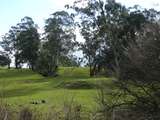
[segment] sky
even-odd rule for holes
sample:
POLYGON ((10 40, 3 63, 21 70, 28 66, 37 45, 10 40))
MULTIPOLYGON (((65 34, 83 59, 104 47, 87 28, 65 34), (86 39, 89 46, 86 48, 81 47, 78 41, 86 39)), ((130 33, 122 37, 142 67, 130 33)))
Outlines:
MULTIPOLYGON (((65 5, 67 4, 71 4, 75 1, 73 0, 0 0, 0 36, 5 34, 6 33, 7 33, 11 26, 13 26, 17 24, 23 17, 27 16, 32 17, 35 22, 35 23, 39 25, 39 31, 41 32, 43 31, 44 21, 48 18, 50 14, 54 13, 56 11, 63 10, 65 5)), ((119 2, 124 5, 129 6, 135 6, 133 5, 138 4, 141 6, 145 8, 154 8, 158 10, 160 10, 160 0, 117 0, 115 1, 119 2)), ((79 38, 78 36, 78 41, 82 41, 80 36, 79 38)))
POLYGON ((56 11, 61 10, 63 9, 65 4, 70 4, 74 1, 72 0, 0 0, 0 16, 1 14, 0 21, 0 35, 2 35, 8 31, 10 27, 16 25, 23 17, 27 16, 32 17, 36 24, 38 24, 41 29, 44 25, 44 21, 49 17, 49 15, 56 11))

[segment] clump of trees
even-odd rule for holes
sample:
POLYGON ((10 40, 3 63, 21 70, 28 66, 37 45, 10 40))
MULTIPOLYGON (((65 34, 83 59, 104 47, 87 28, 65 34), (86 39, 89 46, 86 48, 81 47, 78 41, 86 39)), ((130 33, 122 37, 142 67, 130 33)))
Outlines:
MULTIPOLYGON (((75 41, 74 26, 74 22, 73 15, 68 13, 64 11, 60 11, 52 14, 51 17, 46 20, 46 24, 44 28, 44 32, 42 40, 40 39, 40 35, 38 32, 38 27, 30 17, 24 17, 16 26, 12 26, 8 33, 7 33, 3 36, 3 40, 0 44, 3 49, 7 54, 6 58, 3 54, 3 58, 13 59, 14 58, 15 67, 18 68, 16 69, 21 68, 24 63, 26 62, 30 69, 36 71, 45 76, 53 76, 57 75, 56 72, 59 65, 67 64, 70 65, 78 65, 77 61, 71 57, 72 55, 72 51, 74 51, 75 41)), ((4 64, 3 62, 1 65, 4 64)))
POLYGON ((39 35, 37 31, 37 25, 33 22, 32 18, 28 17, 24 17, 21 21, 21 23, 19 23, 15 26, 12 26, 8 33, 3 37, 3 41, 1 42, 1 46, 11 59, 13 56, 15 59, 15 67, 17 68, 21 68, 23 63, 27 63, 29 67, 33 70, 35 69, 35 64, 37 59, 40 42, 39 35))
POLYGON ((127 8, 118 3, 109 0, 105 1, 98 0, 89 0, 86 4, 86 6, 80 6, 81 2, 77 1, 71 8, 74 9, 80 18, 80 22, 79 24, 82 35, 86 41, 80 45, 88 61, 91 76, 96 75, 100 70, 104 69, 116 78, 115 83, 119 90, 114 95, 112 94, 113 99, 112 104, 107 104, 106 99, 102 100, 102 104, 108 109, 113 109, 119 107, 126 106, 130 109, 135 109, 144 114, 146 119, 159 120, 160 118, 159 114, 160 110, 159 106, 160 96, 159 98, 160 72, 160 39, 159 26, 160 28, 159 17, 159 12, 153 9, 148 10, 142 8, 138 6, 127 8))

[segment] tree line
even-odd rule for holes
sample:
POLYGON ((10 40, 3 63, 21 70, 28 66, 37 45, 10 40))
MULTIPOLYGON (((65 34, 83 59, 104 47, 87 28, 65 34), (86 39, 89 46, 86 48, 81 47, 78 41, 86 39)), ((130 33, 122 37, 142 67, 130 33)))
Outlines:
POLYGON ((3 40, 0 44, 4 51, 0 58, 1 58, 3 62, 2 61, 1 65, 6 65, 10 68, 11 59, 14 58, 15 68, 17 69, 21 68, 24 63, 27 63, 28 67, 33 70, 36 71, 45 76, 54 76, 58 67, 58 65, 64 64, 65 65, 70 65, 77 66, 78 64, 75 58, 71 53, 74 49, 75 45, 75 41, 74 22, 73 16, 65 11, 59 11, 52 14, 51 17, 46 20, 45 23, 43 36, 41 36, 38 32, 38 25, 34 23, 34 21, 29 17, 24 17, 16 26, 12 26, 8 33, 7 33, 3 36, 3 40))
POLYGON ((153 9, 144 9, 139 6, 130 7, 128 8, 114 1, 106 0, 107 1, 97 0, 87 0, 84 6, 80 5, 85 1, 75 1, 72 6, 66 5, 65 7, 75 12, 59 11, 52 14, 45 22, 44 31, 43 35, 38 34, 38 25, 29 17, 24 17, 16 26, 12 26, 8 33, 5 34, 1 43, 0 44, 4 51, 5 52, 1 52, 2 64, 0 65, 7 65, 10 67, 11 58, 14 58, 15 68, 21 68, 24 63, 27 63, 29 67, 33 70, 37 70, 41 73, 49 74, 54 73, 59 65, 64 65, 68 64, 78 66, 79 64, 73 56, 72 54, 76 47, 83 51, 84 56, 87 61, 87 65, 90 69, 90 76, 93 76, 103 71, 106 74, 110 74, 110 72, 114 71, 115 67, 122 65, 122 64, 118 62, 123 62, 129 50, 128 50, 131 45, 136 44, 142 47, 143 41, 139 42, 142 35, 140 32, 144 27, 149 26, 159 26, 159 12, 153 9), (76 27, 78 27, 82 36, 86 41, 83 43, 76 41, 76 37, 75 30, 76 27))
POLYGON ((145 9, 137 5, 128 8, 118 3, 113 0, 101 1, 103 0, 88 0, 85 6, 80 7, 81 1, 77 1, 73 6, 70 6, 70 8, 75 10, 77 16, 79 16, 80 21, 78 25, 80 27, 80 31, 85 40, 85 43, 80 43, 81 48, 85 56, 88 60, 88 64, 90 68, 90 75, 93 76, 103 71, 105 72, 105 75, 114 77, 114 85, 118 90, 111 93, 105 89, 109 86, 102 85, 101 95, 101 99, 99 101, 103 107, 104 114, 108 111, 118 108, 125 108, 137 111, 148 120, 160 120, 160 86, 160 21, 160 12, 153 9, 145 9), (110 100, 112 96, 112 101, 110 100))

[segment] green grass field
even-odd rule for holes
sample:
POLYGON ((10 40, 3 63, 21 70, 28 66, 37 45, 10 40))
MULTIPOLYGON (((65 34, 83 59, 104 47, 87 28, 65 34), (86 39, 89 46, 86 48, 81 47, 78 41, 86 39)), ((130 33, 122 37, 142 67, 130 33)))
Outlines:
POLYGON ((10 105, 16 107, 27 106, 35 108, 41 108, 41 110, 47 110, 51 107, 55 107, 58 108, 62 106, 66 100, 74 99, 77 103, 82 105, 86 110, 90 110, 96 107, 96 100, 98 91, 95 86, 101 82, 102 81, 110 82, 109 78, 101 77, 95 77, 93 78, 89 77, 88 68, 72 68, 66 67, 68 68, 59 68, 59 76, 55 78, 51 77, 43 77, 40 75, 27 69, 18 69, 20 70, 10 69, 10 70, 2 68, 0 70, 0 87, 1 95, 6 102, 10 105), (44 99, 45 103, 40 102, 44 99), (33 102, 37 102, 36 104, 32 104, 33 102))

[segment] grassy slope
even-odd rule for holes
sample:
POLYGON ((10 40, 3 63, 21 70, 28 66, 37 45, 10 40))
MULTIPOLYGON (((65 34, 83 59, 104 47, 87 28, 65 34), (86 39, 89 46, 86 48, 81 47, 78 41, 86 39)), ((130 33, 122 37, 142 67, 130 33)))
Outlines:
POLYGON ((53 106, 58 107, 62 106, 65 100, 70 99, 73 97, 75 101, 83 105, 84 108, 91 109, 96 105, 96 101, 97 91, 96 89, 65 89, 65 88, 61 86, 66 82, 82 81, 86 81, 89 83, 96 83, 99 81, 106 80, 108 79, 103 77, 91 78, 89 77, 87 68, 60 68, 59 72, 59 76, 55 78, 47 78, 43 77, 38 74, 31 71, 27 69, 19 70, 12 69, 10 70, 1 68, 0 71, 0 88, 1 94, 3 93, 5 97, 5 99, 10 105, 15 106, 23 106, 25 105, 33 107, 39 107, 44 109, 42 110, 46 110, 53 106), (45 100, 46 102, 45 104, 41 104, 35 105, 29 103, 33 101, 34 101, 38 102, 42 100, 45 100))

